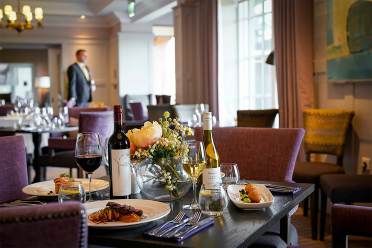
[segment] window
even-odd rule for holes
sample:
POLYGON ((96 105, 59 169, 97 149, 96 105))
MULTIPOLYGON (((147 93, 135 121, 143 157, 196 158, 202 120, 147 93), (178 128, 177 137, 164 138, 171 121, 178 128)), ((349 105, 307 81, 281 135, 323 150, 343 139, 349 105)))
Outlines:
POLYGON ((157 95, 170 95, 171 97, 172 103, 175 103, 176 88, 175 75, 175 39, 172 35, 171 37, 156 37, 154 41, 154 48, 153 52, 154 54, 153 58, 154 78, 154 93, 157 95))
POLYGON ((219 95, 220 105, 220 120, 223 125, 228 125, 233 124, 237 109, 265 109, 277 107, 277 95, 275 75, 275 67, 265 63, 267 57, 273 49, 272 14, 272 0, 241 0, 237 2, 233 0, 220 0, 220 18, 219 27, 220 35, 219 39, 220 43, 220 81, 219 83, 220 89, 228 88, 233 90, 222 90, 219 95), (233 68, 226 67, 226 62, 234 59, 237 61, 234 63, 235 73, 233 68), (235 37, 233 41, 231 35, 232 25, 235 29, 235 37), (227 104, 228 99, 235 99, 236 102, 227 104), (235 57, 227 54, 226 50, 236 54, 235 57), (226 77, 227 74, 231 76, 226 77))

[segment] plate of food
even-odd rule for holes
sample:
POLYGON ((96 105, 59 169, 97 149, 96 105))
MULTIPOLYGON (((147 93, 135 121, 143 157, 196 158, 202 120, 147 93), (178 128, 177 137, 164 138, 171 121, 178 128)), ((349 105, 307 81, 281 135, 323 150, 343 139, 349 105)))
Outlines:
POLYGON ((274 198, 270 191, 265 185, 261 184, 244 184, 242 185, 229 185, 227 190, 229 197, 236 207, 243 209, 249 209, 253 210, 262 209, 269 207, 273 202, 274 198))
MULTIPOLYGON (((81 182, 85 192, 89 192, 89 179, 79 178, 72 178, 64 174, 53 180, 46 181, 35 183, 26 186, 21 190, 26 194, 36 196, 45 197, 52 196, 58 196, 60 186, 65 183, 72 181, 77 181, 81 182)), ((96 179, 92 179, 91 186, 91 192, 95 192, 98 191, 103 190, 109 187, 109 182, 104 180, 96 179)))
POLYGON ((88 226, 92 228, 111 229, 119 229, 135 227, 154 221, 161 219, 168 215, 171 210, 168 204, 151 200, 137 199, 120 199, 116 200, 105 200, 85 203, 84 205, 86 209, 88 217, 88 226))

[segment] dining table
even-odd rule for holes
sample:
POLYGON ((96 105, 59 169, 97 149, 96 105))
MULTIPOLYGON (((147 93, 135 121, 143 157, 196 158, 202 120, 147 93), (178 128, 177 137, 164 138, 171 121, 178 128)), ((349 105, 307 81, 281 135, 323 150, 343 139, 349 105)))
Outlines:
POLYGON ((42 128, 20 127, 0 127, 0 135, 5 136, 3 135, 8 135, 17 133, 24 134, 31 134, 34 147, 32 165, 35 171, 35 176, 32 182, 39 182, 42 176, 41 169, 38 162, 39 158, 41 154, 41 147, 42 135, 46 133, 50 134, 61 133, 73 132, 78 131, 78 126, 62 126, 64 127, 50 128, 42 128))
MULTIPOLYGON (((294 194, 277 194, 273 193, 274 199, 272 205, 266 209, 256 210, 244 210, 237 208, 230 200, 222 216, 216 217, 214 225, 204 230, 181 242, 175 242, 151 239, 146 237, 144 233, 165 221, 173 219, 182 208, 182 206, 191 202, 192 198, 192 193, 190 192, 183 198, 170 202, 172 211, 168 216, 161 220, 135 228, 115 230, 111 230, 89 228, 89 244, 94 246, 111 247, 211 247, 220 248, 246 247, 252 244, 266 232, 270 231, 273 226, 279 224, 280 228, 280 237, 287 243, 289 242, 290 234, 289 230, 291 217, 290 216, 291 212, 306 198, 314 191, 314 185, 301 183, 270 182, 264 181, 254 181, 250 180, 249 183, 258 183, 297 187, 300 189, 294 194)), ((134 198, 142 198, 141 194, 137 194, 134 198)), ((246 180, 242 180, 238 183, 246 183, 246 180)))

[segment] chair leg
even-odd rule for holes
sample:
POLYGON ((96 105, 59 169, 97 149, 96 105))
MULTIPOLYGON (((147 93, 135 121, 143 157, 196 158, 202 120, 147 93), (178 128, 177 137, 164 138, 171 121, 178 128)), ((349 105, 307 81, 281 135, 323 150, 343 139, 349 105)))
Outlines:
POLYGON ((333 233, 332 236, 332 247, 335 248, 346 248, 347 246, 347 235, 346 235, 342 233, 333 233))
POLYGON ((326 219, 327 201, 327 196, 323 190, 321 190, 321 197, 320 202, 321 200, 320 217, 320 240, 323 241, 324 241, 325 233, 326 219))
POLYGON ((308 215, 309 202, 309 198, 306 198, 303 202, 303 216, 307 217, 308 215))
POLYGON ((318 208, 319 194, 317 186, 316 188, 312 195, 311 196, 311 225, 312 235, 312 239, 315 240, 317 239, 318 227, 318 208))
POLYGON ((73 177, 73 169, 71 168, 69 168, 69 173, 70 177, 73 177))
POLYGON ((83 169, 82 171, 79 167, 78 169, 78 177, 80 178, 84 178, 84 176, 83 169))

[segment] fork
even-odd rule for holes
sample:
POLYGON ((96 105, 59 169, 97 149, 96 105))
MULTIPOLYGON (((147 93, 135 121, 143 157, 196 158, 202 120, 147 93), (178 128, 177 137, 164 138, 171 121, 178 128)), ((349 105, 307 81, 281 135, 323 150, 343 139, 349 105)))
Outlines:
POLYGON ((188 222, 184 225, 179 226, 178 228, 171 232, 166 234, 165 237, 168 238, 169 238, 175 235, 179 234, 179 232, 187 226, 189 226, 186 230, 181 232, 181 234, 185 233, 192 227, 197 226, 198 223, 202 215, 202 213, 200 209, 196 209, 195 212, 188 222))
POLYGON ((159 232, 169 224, 173 223, 177 224, 181 223, 182 219, 184 218, 185 214, 183 211, 181 211, 174 217, 175 218, 171 220, 164 223, 158 227, 152 230, 147 234, 151 235, 155 235, 159 232))

